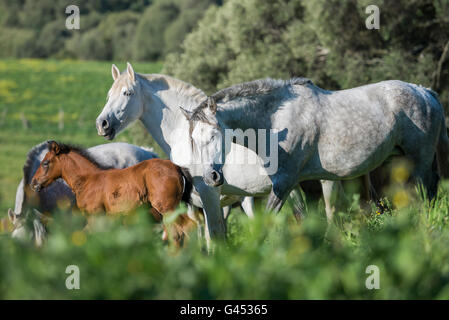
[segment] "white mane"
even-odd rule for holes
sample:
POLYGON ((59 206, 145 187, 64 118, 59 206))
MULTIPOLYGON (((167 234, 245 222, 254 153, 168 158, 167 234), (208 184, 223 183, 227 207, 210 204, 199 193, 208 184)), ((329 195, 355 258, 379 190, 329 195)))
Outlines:
POLYGON ((185 108, 191 107, 195 107, 207 99, 207 95, 201 90, 191 84, 175 78, 166 75, 158 74, 137 74, 146 79, 150 82, 152 86, 160 87, 160 90, 171 90, 175 92, 182 97, 186 97, 190 100, 192 100, 192 106, 182 106, 185 108))

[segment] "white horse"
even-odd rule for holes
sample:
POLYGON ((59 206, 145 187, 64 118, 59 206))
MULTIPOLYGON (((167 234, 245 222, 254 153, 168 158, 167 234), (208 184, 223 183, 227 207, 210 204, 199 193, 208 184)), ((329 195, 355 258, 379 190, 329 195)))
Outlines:
POLYGON ((300 181, 316 179, 335 180, 351 179, 368 173, 380 165, 390 156, 403 155, 413 163, 412 179, 424 186, 429 200, 435 196, 439 179, 438 166, 444 176, 448 176, 449 143, 443 110, 436 93, 423 87, 400 81, 387 81, 339 91, 327 91, 316 86, 308 79, 301 78, 287 81, 266 79, 245 83, 221 90, 200 104, 193 112, 185 111, 185 116, 189 120, 192 144, 208 165, 204 167, 203 177, 208 185, 220 186, 228 177, 221 160, 224 152, 226 160, 230 151, 223 147, 224 130, 235 127, 235 123, 242 114, 248 115, 242 130, 254 128, 265 130, 275 129, 279 134, 279 141, 275 146, 278 152, 278 169, 270 175, 266 185, 260 184, 258 190, 266 190, 267 186, 272 186, 267 208, 277 210, 281 208, 287 195, 300 181))
MULTIPOLYGON (((75 196, 67 184, 60 178, 50 186, 37 193, 31 190, 30 185, 31 180, 45 155, 48 151, 48 142, 43 142, 33 147, 28 153, 26 161, 23 169, 23 176, 17 188, 16 194, 15 209, 9 209, 8 214, 9 218, 13 224, 14 228, 12 235, 15 238, 34 238, 36 244, 41 245, 46 234, 45 223, 48 218, 40 212, 51 212, 64 202, 70 207, 75 206, 75 196)), ((136 164, 142 161, 159 157, 151 149, 140 147, 126 143, 110 143, 92 147, 87 150, 97 162, 107 167, 122 169, 136 164)))
MULTIPOLYGON (((260 192, 252 192, 251 187, 260 184, 260 180, 269 179, 269 177, 256 177, 262 167, 260 163, 244 166, 228 164, 223 169, 228 172, 227 181, 221 189, 209 186, 205 184, 202 177, 203 167, 202 163, 192 163, 189 134, 189 123, 184 116, 179 106, 189 107, 193 108, 208 97, 201 91, 188 83, 163 75, 144 75, 135 73, 129 62, 126 70, 122 75, 115 65, 112 66, 112 75, 114 82, 107 96, 107 102, 96 121, 98 134, 110 140, 136 120, 140 119, 146 128, 155 140, 174 163, 188 168, 193 177, 193 182, 195 191, 192 196, 193 204, 204 209, 207 243, 210 248, 210 236, 224 237, 226 230, 221 207, 229 205, 244 196, 254 196, 266 194, 270 187, 260 192), (220 194, 224 195, 220 199, 220 194)), ((244 155, 248 149, 237 144, 233 144, 231 154, 244 155)))

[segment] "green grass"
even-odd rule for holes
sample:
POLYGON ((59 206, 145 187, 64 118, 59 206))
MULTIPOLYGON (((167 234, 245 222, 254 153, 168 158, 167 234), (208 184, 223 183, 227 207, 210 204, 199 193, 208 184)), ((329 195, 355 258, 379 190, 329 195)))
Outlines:
MULTIPOLYGON (((144 210, 125 218, 113 219, 100 218, 90 233, 83 232, 84 220, 79 213, 55 212, 47 243, 39 250, 28 242, 13 241, 7 231, 0 234, 0 299, 120 299, 124 298, 147 299, 304 299, 449 299, 449 183, 441 184, 436 202, 431 206, 414 195, 414 191, 399 184, 390 188, 390 203, 399 208, 378 216, 372 208, 362 208, 355 193, 348 209, 337 214, 334 224, 328 230, 322 202, 308 204, 307 218, 299 225, 295 223, 287 204, 277 216, 265 213, 259 203, 255 221, 251 221, 235 209, 228 222, 228 235, 226 243, 217 243, 213 254, 206 254, 203 243, 193 236, 182 251, 162 243, 160 227, 153 224, 144 210), (77 265, 80 269, 80 290, 67 290, 65 286, 67 265, 77 265), (380 290, 368 290, 364 284, 369 275, 365 272, 368 265, 377 265, 380 271, 380 290)), ((111 82, 110 63, 94 62, 21 60, 2 60, 0 66, 0 123, 2 110, 8 110, 0 129, 0 218, 5 218, 6 208, 13 206, 16 185, 19 181, 26 152, 35 144, 47 139, 58 139, 89 146, 105 142, 95 132, 94 119, 103 107, 105 96, 111 82), (57 113, 60 107, 65 111, 64 130, 58 130, 57 113), (32 125, 28 130, 23 129, 20 117, 22 111, 32 125)), ((136 64, 134 68, 140 72, 158 72, 161 66, 156 64, 136 64)), ((119 139, 134 141, 134 132, 128 130, 119 139)))
MULTIPOLYGON (((31 147, 45 140, 52 139, 82 145, 87 147, 108 142, 96 134, 95 120, 105 104, 106 95, 112 83, 110 62, 50 61, 27 59, 21 60, 0 60, 0 212, 4 212, 9 207, 14 206, 15 190, 22 176, 22 168, 27 153, 31 147), (59 129, 59 110, 64 112, 64 129, 59 129), (23 114, 31 126, 28 129, 24 128, 22 121, 23 114)), ((135 63, 134 67, 141 73, 157 73, 162 68, 162 64, 152 63, 135 63)), ((120 135, 117 140, 124 140, 133 141, 129 130, 124 135, 120 135)), ((117 65, 122 69, 126 67, 122 63, 117 65)))
POLYGON ((389 299, 449 299, 449 232, 447 227, 449 198, 447 184, 433 209, 423 202, 417 201, 407 208, 382 215, 366 214, 354 208, 338 215, 336 223, 325 236, 327 226, 323 212, 311 212, 301 225, 296 224, 286 208, 277 216, 267 214, 259 209, 255 220, 251 221, 237 211, 230 216, 227 243, 217 243, 214 254, 207 254, 194 235, 181 251, 166 245, 160 239, 160 228, 152 224, 143 210, 126 218, 116 219, 100 218, 93 231, 86 233, 82 231, 83 221, 79 215, 57 214, 49 227, 51 233, 44 247, 37 249, 29 243, 14 241, 7 235, 0 239, 0 298, 9 299, 129 299, 389 299), (80 269, 80 290, 67 290, 65 286, 67 265, 77 265, 80 269), (377 265, 380 271, 380 290, 368 290, 365 286, 368 265, 377 265))

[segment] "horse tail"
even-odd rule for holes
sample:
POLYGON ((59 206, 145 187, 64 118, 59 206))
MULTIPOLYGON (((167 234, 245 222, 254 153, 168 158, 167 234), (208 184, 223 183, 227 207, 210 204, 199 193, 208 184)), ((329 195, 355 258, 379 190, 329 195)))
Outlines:
POLYGON ((182 197, 182 201, 188 204, 192 203, 191 202, 191 194, 193 190, 193 179, 188 169, 186 168, 180 167, 178 166, 179 173, 180 173, 183 178, 184 184, 184 188, 182 197))
POLYGON ((443 178, 449 178, 449 140, 448 136, 447 127, 446 127, 444 118, 443 116, 442 124, 440 132, 440 135, 438 139, 437 148, 436 152, 438 165, 440 174, 443 178))
POLYGON ((439 100, 439 96, 437 92, 436 92, 430 88, 425 88, 425 90, 435 98, 438 102, 440 104, 439 100))
POLYGON ((444 110, 439 99, 438 93, 437 93, 429 88, 426 88, 426 90, 436 101, 440 107, 442 112, 442 117, 441 124, 440 133, 437 144, 436 155, 438 166, 440 176, 444 178, 449 178, 449 145, 448 130, 445 123, 445 119, 444 110))

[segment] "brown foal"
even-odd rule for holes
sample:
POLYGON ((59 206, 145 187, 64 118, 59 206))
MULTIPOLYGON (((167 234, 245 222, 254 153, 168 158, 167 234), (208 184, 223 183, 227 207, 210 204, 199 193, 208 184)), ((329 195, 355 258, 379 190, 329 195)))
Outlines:
MULTIPOLYGON (((63 178, 75 194, 77 207, 83 212, 89 214, 95 214, 103 212, 112 215, 120 214, 129 212, 143 204, 151 204, 151 212, 157 222, 161 222, 164 215, 177 207, 181 200, 189 202, 192 189, 191 178, 187 171, 168 160, 156 159, 150 159, 124 169, 112 169, 103 167, 99 164, 83 149, 69 145, 58 143, 54 141, 49 141, 49 151, 42 161, 31 182, 31 189, 39 191, 59 178, 63 178)), ((165 239, 168 232, 176 244, 180 245, 187 234, 187 231, 196 225, 185 214, 178 217, 173 226, 168 231, 165 227, 164 233, 165 239)))

